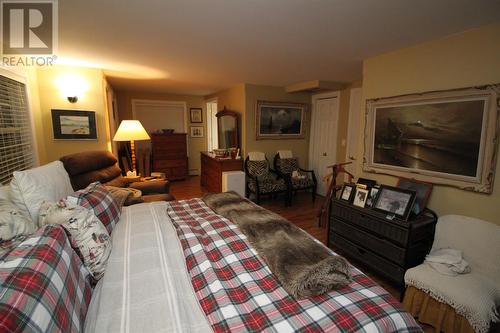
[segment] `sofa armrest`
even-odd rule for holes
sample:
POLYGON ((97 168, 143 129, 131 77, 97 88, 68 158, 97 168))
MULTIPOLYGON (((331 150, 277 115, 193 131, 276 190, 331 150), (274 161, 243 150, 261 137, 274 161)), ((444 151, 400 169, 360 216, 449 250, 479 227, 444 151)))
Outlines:
POLYGON ((151 181, 136 182, 130 183, 128 187, 133 188, 139 190, 144 194, 142 195, 153 194, 165 194, 169 193, 170 182, 167 180, 149 180, 151 181))

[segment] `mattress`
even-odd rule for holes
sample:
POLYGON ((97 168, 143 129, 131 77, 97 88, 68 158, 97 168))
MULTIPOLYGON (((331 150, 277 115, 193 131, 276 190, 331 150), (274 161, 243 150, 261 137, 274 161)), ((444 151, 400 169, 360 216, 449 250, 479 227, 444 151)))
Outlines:
POLYGON ((94 293, 86 323, 86 332, 235 332, 258 331, 281 332, 306 331, 355 332, 421 332, 420 327, 414 320, 390 294, 353 266, 353 282, 349 287, 309 299, 297 300, 288 295, 236 226, 226 219, 214 213, 199 198, 184 201, 145 203, 124 208, 123 214, 113 233, 113 249, 104 278, 94 293))

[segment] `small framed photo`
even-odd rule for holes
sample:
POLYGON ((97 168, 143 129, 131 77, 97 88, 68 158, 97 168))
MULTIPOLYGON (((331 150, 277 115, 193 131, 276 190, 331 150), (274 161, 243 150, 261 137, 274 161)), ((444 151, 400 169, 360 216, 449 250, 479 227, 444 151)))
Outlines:
POLYGON ((55 140, 97 140, 96 117, 94 111, 61 110, 57 109, 51 109, 52 118, 53 132, 55 140))
POLYGON ((412 190, 408 190, 390 186, 385 185, 381 185, 373 207, 376 210, 383 212, 387 214, 392 214, 406 221, 413 206, 415 199, 416 195, 416 191, 412 190))
POLYGON ((356 188, 354 184, 344 184, 340 197, 340 199, 349 202, 351 202, 355 192, 356 188))
POLYGON ((193 123, 203 123, 202 108, 190 108, 190 122, 193 123))
POLYGON ((353 204, 354 205, 359 207, 364 208, 368 198, 369 192, 369 190, 367 189, 363 189, 358 187, 356 190, 354 197, 353 204))
POLYGON ((369 194, 368 198, 366 202, 366 206, 368 207, 372 207, 374 203, 378 193, 379 189, 379 187, 378 186, 374 186, 369 190, 369 194))
POLYGON ((201 126, 191 126, 190 129, 190 136, 194 138, 200 138, 204 137, 204 128, 201 126))
POLYGON ((412 211, 417 215, 423 211, 427 203, 433 187, 433 184, 425 182, 414 180, 416 179, 399 178, 398 182, 397 187, 405 189, 412 190, 416 191, 416 197, 414 206, 412 211))

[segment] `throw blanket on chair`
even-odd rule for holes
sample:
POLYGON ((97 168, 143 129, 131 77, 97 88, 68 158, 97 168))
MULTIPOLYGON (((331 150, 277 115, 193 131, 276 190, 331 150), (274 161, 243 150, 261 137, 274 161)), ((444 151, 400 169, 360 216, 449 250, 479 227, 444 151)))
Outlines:
POLYGON ((337 288, 348 285, 351 281, 348 262, 342 257, 334 255, 325 247, 300 229, 282 217, 267 210, 243 198, 234 192, 210 194, 203 197, 203 201, 218 214, 223 216, 235 223, 268 265, 272 272, 278 279, 286 291, 291 295, 297 298, 316 296, 337 288))

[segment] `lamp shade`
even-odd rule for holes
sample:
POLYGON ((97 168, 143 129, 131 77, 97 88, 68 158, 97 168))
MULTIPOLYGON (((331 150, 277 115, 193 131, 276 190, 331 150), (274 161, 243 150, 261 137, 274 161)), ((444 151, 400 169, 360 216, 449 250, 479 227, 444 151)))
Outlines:
POLYGON ((142 125, 139 120, 122 120, 120 125, 112 141, 131 141, 146 140, 150 140, 150 137, 142 125))

